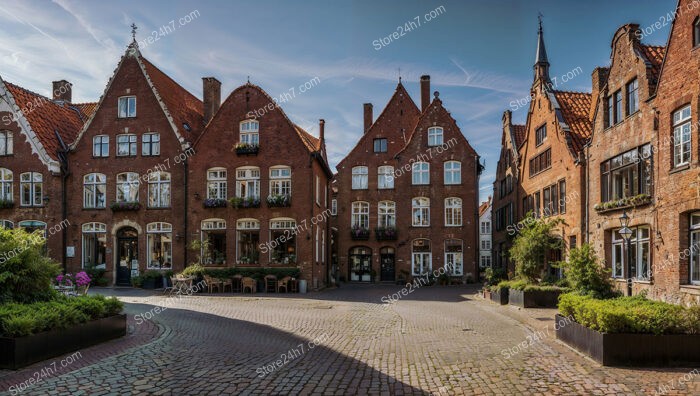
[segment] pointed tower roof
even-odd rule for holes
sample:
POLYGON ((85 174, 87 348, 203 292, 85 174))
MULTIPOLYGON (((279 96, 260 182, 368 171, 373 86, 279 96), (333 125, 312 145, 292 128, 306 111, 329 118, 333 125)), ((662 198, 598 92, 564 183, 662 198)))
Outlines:
POLYGON ((536 61, 534 66, 535 72, 535 80, 550 81, 549 72, 549 63, 544 41, 542 23, 542 17, 540 14, 539 19, 538 39, 536 55, 536 61))

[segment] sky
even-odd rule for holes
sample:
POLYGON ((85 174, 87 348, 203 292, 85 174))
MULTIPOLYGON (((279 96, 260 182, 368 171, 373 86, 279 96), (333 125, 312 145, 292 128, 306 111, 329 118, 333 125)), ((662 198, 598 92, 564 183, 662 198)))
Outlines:
POLYGON ((540 0, 486 0, 432 1, 403 0, 317 1, 230 0, 214 1, 131 1, 108 2, 59 0, 47 1, 3 1, 0 5, 0 77, 46 96, 51 96, 51 81, 65 79, 73 83, 73 102, 98 101, 131 39, 131 23, 138 25, 136 37, 143 55, 200 99, 203 77, 212 76, 222 81, 222 101, 248 78, 275 98, 289 92, 282 108, 292 120, 317 137, 319 118, 326 121, 326 142, 332 169, 354 146, 363 132, 363 103, 373 103, 376 118, 393 93, 400 76, 418 106, 420 75, 431 75, 431 90, 440 92, 440 98, 486 166, 480 181, 479 191, 482 202, 491 194, 500 150, 503 111, 511 109, 516 123, 524 123, 528 107, 516 105, 529 96, 536 48, 538 13, 542 16, 551 77, 558 79, 557 89, 590 92, 592 69, 609 64, 611 38, 618 27, 626 23, 638 23, 646 32, 644 43, 665 46, 676 0, 540 0))

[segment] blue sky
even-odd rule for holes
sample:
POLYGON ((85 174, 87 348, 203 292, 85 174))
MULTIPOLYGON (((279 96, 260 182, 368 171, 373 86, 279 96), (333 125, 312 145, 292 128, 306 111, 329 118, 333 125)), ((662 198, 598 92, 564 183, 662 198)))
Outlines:
MULTIPOLYGON (((281 106, 292 120, 317 136, 319 118, 324 118, 332 167, 352 148, 362 132, 362 103, 373 102, 377 116, 394 91, 400 71, 406 87, 418 104, 418 79, 421 74, 431 74, 432 90, 440 90, 440 97, 486 164, 480 187, 482 200, 491 194, 500 145, 502 111, 509 109, 512 101, 528 97, 535 54, 538 12, 543 14, 546 44, 553 78, 579 68, 583 72, 557 89, 590 92, 590 74, 595 66, 609 64, 611 37, 620 25, 633 22, 645 27, 652 25, 674 10, 676 0, 498 1, 248 1, 133 1, 105 2, 57 0, 48 1, 3 1, 0 5, 0 77, 49 96, 52 80, 66 79, 74 84, 73 102, 98 100, 131 38, 130 23, 138 24, 137 40, 143 42, 150 35, 159 39, 142 47, 142 54, 197 96, 201 97, 201 76, 215 76, 222 82, 223 99, 248 78, 275 97, 294 88, 295 96, 281 106), (374 41, 390 35, 418 16, 422 24, 378 50, 374 41), (320 82, 302 94, 298 87, 318 77, 320 82), (173 20, 176 28, 168 34, 154 34, 173 20), (429 22, 424 15, 442 7, 429 22), (190 14, 190 20, 179 20, 190 14)), ((665 45, 670 26, 664 26, 645 37, 645 43, 665 45)), ((516 122, 525 122, 526 106, 513 112, 516 122)))

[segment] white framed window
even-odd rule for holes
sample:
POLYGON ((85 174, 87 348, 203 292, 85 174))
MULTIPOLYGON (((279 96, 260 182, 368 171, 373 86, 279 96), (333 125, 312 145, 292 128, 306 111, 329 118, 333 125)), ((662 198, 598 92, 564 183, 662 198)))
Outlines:
POLYGON ((691 159, 691 109, 690 105, 688 105, 673 113, 673 133, 674 150, 673 154, 674 162, 674 167, 677 167, 689 164, 691 159))
POLYGON ((612 253, 612 276, 616 278, 632 278, 640 280, 649 280, 651 273, 650 229, 647 225, 646 226, 631 227, 632 232, 630 243, 630 270, 631 276, 625 273, 627 256, 626 255, 626 242, 619 233, 619 228, 612 233, 612 244, 613 248, 612 253))
POLYGON ((236 169, 236 196, 240 198, 259 199, 260 195, 260 170, 256 167, 242 167, 236 169))
POLYGON ((352 228, 358 228, 369 229, 369 202, 353 202, 352 204, 351 223, 352 228))
POLYGON ((432 257, 430 240, 426 239, 417 239, 412 242, 412 276, 427 276, 432 270, 432 257))
POLYGON ((164 222, 147 223, 147 265, 148 269, 172 269, 172 225, 164 222))
POLYGON ((171 175, 167 172, 153 172, 148 175, 148 194, 149 198, 148 203, 149 207, 154 208, 165 208, 170 206, 171 196, 171 175))
POLYGON ((103 268, 106 264, 106 244, 107 240, 106 227, 104 223, 91 222, 93 223, 86 223, 82 225, 82 269, 91 269, 99 266, 103 268))
POLYGON ((286 218, 275 218, 270 221, 270 241, 274 241, 277 245, 270 250, 271 262, 282 264, 293 264, 297 262, 296 249, 296 238, 297 234, 296 227, 296 222, 294 219, 286 218))
POLYGON ((412 198, 412 225, 415 227, 426 227, 430 226, 430 199, 423 197, 412 198))
POLYGON ((320 178, 317 174, 315 177, 315 200, 317 205, 320 206, 321 204, 320 193, 321 195, 320 182, 320 178))
POLYGON ((93 137, 93 157, 109 157, 109 135, 98 135, 93 137))
POLYGON ((396 227, 396 203, 393 201, 380 201, 378 204, 378 228, 391 228, 396 227))
POLYGON ((364 166, 357 166, 352 168, 352 190, 363 189, 368 189, 368 167, 364 166))
POLYGON ((146 133, 142 135, 142 156, 156 156, 160 155, 160 133, 146 133))
POLYGON ((412 185, 426 185, 430 184, 430 167, 429 163, 425 162, 415 162, 412 166, 412 185))
POLYGON ((446 273, 455 276, 459 276, 463 275, 463 245, 462 240, 456 239, 446 239, 445 242, 445 269, 446 273))
POLYGON ((227 248, 226 239, 227 222, 222 219, 215 218, 211 219, 207 219, 201 222, 201 237, 202 245, 200 251, 200 255, 202 262, 208 265, 225 265, 227 248))
POLYGON ((292 191, 291 186, 292 181, 291 176, 291 168, 288 166, 275 166, 270 169, 270 195, 275 196, 291 196, 292 191))
POLYGON ((443 128, 441 127, 431 127, 429 128, 428 129, 428 146, 438 146, 443 144, 443 128))
POLYGON ((0 156, 7 156, 13 154, 13 132, 5 130, 0 131, 0 156))
POLYGON ((444 164, 444 184, 448 185, 452 185, 461 184, 461 162, 457 161, 446 161, 444 164))
POLYGON ((46 239, 46 233, 47 225, 45 222, 34 220, 25 220, 18 223, 19 228, 24 229, 28 233, 40 233, 46 239))
POLYGON ((258 247, 260 243, 260 222, 255 219, 242 219, 237 221, 237 262, 243 264, 254 264, 259 263, 259 249, 258 247))
POLYGON ((21 206, 43 206, 43 174, 36 172, 28 172, 20 174, 20 186, 21 206))
POLYGON ((86 175, 85 174, 83 184, 84 197, 83 208, 106 208, 106 175, 99 173, 90 173, 86 175))
POLYGON ((224 168, 211 168, 207 170, 207 199, 227 199, 227 170, 224 168))
POLYGON ((3 219, 1 219, 0 222, 0 228, 9 229, 13 229, 14 227, 14 223, 11 221, 3 219))
POLYGON ((689 266, 690 264, 689 279, 690 283, 696 285, 700 285, 700 212, 697 212, 690 215, 690 245, 688 249, 690 251, 690 255, 689 266))
POLYGON ((124 96, 118 98, 118 118, 127 118, 136 117, 136 96, 124 96))
POLYGON ((336 216, 337 214, 337 199, 332 199, 331 202, 331 215, 336 216))
POLYGON ((445 226, 449 227, 462 226, 462 199, 455 197, 445 198, 445 226))
POLYGON ((240 123, 240 143, 255 146, 259 146, 259 122, 256 120, 245 120, 240 123))
POLYGON ((130 172, 125 172, 117 175, 117 181, 116 202, 138 202, 139 198, 139 188, 140 182, 138 173, 130 172))
POLYGON ((14 202, 13 193, 13 172, 6 168, 0 168, 0 200, 8 202, 14 202))
POLYGON ((394 166, 380 166, 378 169, 378 189, 394 189, 394 166))
POLYGON ((122 134, 117 136, 117 156, 137 156, 137 136, 134 134, 122 134))

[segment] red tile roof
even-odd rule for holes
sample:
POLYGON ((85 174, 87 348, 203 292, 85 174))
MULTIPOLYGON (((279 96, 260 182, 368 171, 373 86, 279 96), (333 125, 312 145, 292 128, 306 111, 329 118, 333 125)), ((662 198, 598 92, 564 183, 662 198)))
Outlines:
POLYGON ((58 160, 57 154, 60 144, 53 131, 58 131, 65 144, 71 144, 77 137, 86 119, 81 118, 82 109, 79 111, 77 107, 73 107, 69 104, 58 104, 48 98, 11 83, 5 82, 6 86, 25 117, 38 138, 41 144, 52 159, 58 160))
POLYGON ((589 114, 591 103, 591 94, 579 92, 552 91, 559 105, 564 122, 570 127, 570 144, 573 151, 577 153, 583 149, 583 147, 591 136, 592 132, 592 126, 589 118, 589 114))
POLYGON ((487 201, 486 201, 482 203, 481 204, 479 208, 479 216, 482 216, 487 210, 490 207, 491 203, 491 197, 489 196, 487 201))
POLYGON ((514 142, 516 145, 515 149, 517 149, 521 147, 525 142, 527 137, 527 132, 526 125, 523 125, 513 124, 513 130, 514 136, 516 141, 514 142))
POLYGON ((650 65, 647 75, 648 80, 652 89, 649 91, 654 92, 657 84, 658 84, 660 72, 666 50, 666 46, 660 46, 640 45, 640 49, 645 58, 649 61, 650 65))
POLYGON ((148 75, 170 114, 173 118, 175 125, 182 134, 183 138, 188 141, 193 142, 204 128, 203 113, 203 102, 196 97, 155 66, 145 58, 141 56, 140 59, 143 63, 148 75), (190 131, 182 125, 187 124, 190 131))
POLYGON ((293 125, 297 133, 309 151, 316 151, 321 150, 320 139, 315 137, 296 124, 293 125))
POLYGON ((98 102, 90 102, 88 103, 72 103, 71 106, 76 107, 80 112, 81 117, 84 122, 92 116, 95 112, 97 108, 98 102))

